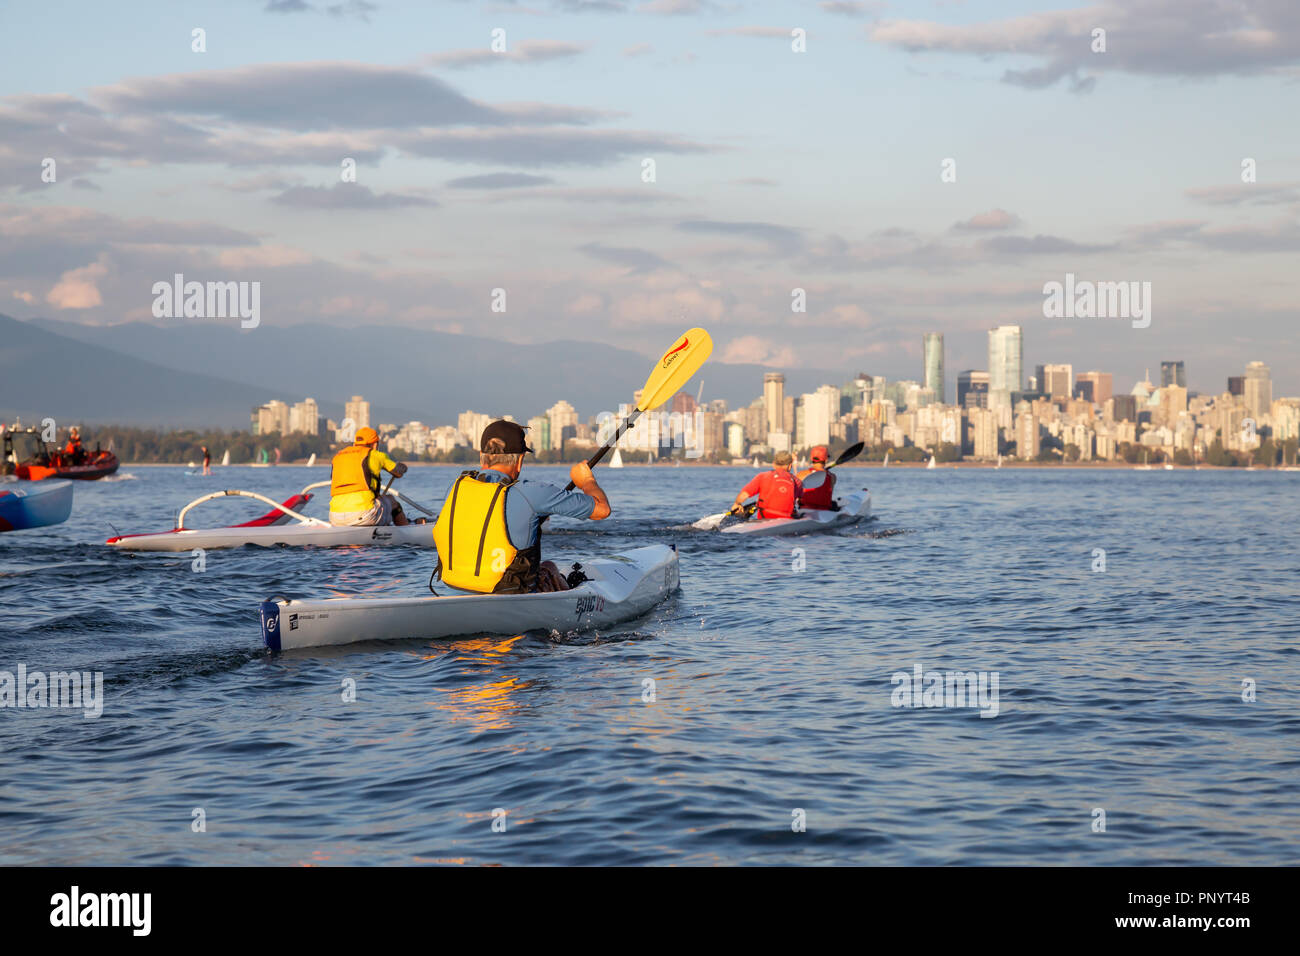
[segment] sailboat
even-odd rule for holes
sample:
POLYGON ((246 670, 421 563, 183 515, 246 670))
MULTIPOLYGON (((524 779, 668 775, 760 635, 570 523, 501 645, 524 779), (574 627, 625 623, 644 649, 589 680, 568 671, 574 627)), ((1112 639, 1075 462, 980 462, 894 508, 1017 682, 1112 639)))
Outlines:
POLYGON ((250 465, 250 467, 259 468, 265 468, 270 467, 268 452, 263 448, 258 450, 260 454, 259 461, 250 465))
POLYGON ((890 452, 888 450, 882 463, 882 467, 887 467, 889 463, 890 452))
POLYGON ((752 462, 752 467, 761 469, 762 465, 758 456, 756 455, 752 462))
POLYGON ((314 467, 316 463, 316 453, 312 453, 307 463, 307 467, 314 467))
POLYGON ((625 466, 622 458, 620 449, 615 448, 613 456, 608 467, 613 468, 622 468, 625 466))
POLYGON ((932 469, 936 468, 936 463, 934 455, 932 454, 926 466, 927 469, 932 469))
POLYGON ((230 464, 230 453, 228 449, 224 452, 221 464, 224 467, 228 467, 230 464))
POLYGON ((1002 467, 1003 456, 999 452, 997 463, 995 467, 999 469, 1002 467))
POLYGON ((1149 457, 1149 452, 1144 452, 1143 465, 1138 466, 1136 470, 1154 470, 1148 461, 1149 457))

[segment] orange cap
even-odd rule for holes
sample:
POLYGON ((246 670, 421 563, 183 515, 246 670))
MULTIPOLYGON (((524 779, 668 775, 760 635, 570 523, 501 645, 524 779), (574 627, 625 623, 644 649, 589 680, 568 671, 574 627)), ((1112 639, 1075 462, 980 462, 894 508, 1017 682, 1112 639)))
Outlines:
POLYGON ((818 445, 811 449, 810 458, 811 462, 826 462, 828 459, 829 452, 827 447, 823 445, 818 445))
POLYGON ((357 431, 354 441, 355 445, 368 445, 377 444, 378 440, 378 434, 373 428, 367 427, 363 427, 357 431))

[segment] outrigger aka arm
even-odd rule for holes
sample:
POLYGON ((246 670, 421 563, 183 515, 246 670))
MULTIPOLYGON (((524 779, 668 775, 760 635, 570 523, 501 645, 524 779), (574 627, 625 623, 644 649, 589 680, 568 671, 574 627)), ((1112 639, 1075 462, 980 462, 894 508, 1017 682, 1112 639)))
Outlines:
MULTIPOLYGON (((229 496, 242 496, 262 501, 305 525, 318 526, 327 526, 328 523, 315 518, 305 516, 261 494, 234 489, 211 492, 194 500, 181 509, 177 521, 175 530, 185 530, 184 525, 185 516, 191 509, 200 504, 214 499, 229 496)), ((313 489, 330 485, 329 480, 307 485, 302 491, 303 496, 313 489)))

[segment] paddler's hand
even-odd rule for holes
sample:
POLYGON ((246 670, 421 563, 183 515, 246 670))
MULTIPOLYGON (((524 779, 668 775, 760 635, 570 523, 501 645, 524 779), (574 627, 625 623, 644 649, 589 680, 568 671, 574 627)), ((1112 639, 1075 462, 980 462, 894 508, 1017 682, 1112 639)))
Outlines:
POLYGON ((584 461, 571 466, 570 477, 576 488, 596 501, 588 520, 602 520, 611 514, 612 510, 607 497, 596 481, 588 464, 584 461))
POLYGON ((394 468, 390 471, 395 478, 400 478, 408 471, 408 466, 404 463, 399 462, 395 464, 394 468))

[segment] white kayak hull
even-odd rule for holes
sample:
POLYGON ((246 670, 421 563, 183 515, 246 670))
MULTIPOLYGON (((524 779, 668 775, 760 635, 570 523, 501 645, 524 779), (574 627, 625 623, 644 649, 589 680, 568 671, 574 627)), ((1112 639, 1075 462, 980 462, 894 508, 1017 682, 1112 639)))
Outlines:
POLYGON ((838 499, 840 511, 810 510, 802 512, 802 516, 795 518, 781 518, 745 521, 722 529, 722 533, 760 536, 769 535, 793 535, 825 532, 844 527, 870 516, 871 496, 867 489, 846 493, 838 499))
POLYGON ((164 552, 219 549, 250 545, 267 547, 282 546, 311 546, 318 547, 410 545, 434 548, 433 523, 392 526, 341 527, 325 525, 292 523, 283 525, 263 527, 237 527, 206 529, 191 529, 117 537, 108 541, 111 546, 124 550, 164 552))
POLYGON ((341 645, 365 641, 444 638, 476 634, 516 634, 531 630, 554 630, 563 633, 607 627, 640 617, 680 587, 676 546, 654 545, 582 564, 590 580, 568 591, 520 595, 458 595, 405 598, 297 600, 269 599, 261 604, 263 643, 272 650, 341 645))

